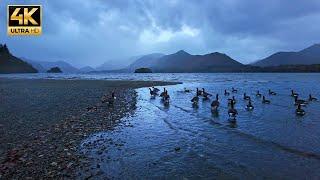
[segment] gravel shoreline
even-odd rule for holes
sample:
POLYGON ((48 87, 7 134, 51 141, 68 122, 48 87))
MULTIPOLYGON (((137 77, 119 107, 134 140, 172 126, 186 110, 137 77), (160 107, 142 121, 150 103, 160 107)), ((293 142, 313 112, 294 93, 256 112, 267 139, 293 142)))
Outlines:
POLYGON ((120 119, 134 112, 136 101, 136 95, 135 88, 155 86, 172 85, 178 83, 168 82, 134 81, 111 81, 89 80, 26 80, 0 79, 0 175, 0 179, 26 179, 69 178, 74 179, 77 175, 77 169, 82 168, 86 161, 77 151, 77 147, 82 140, 91 134, 105 130, 110 130, 118 123, 120 119), (110 94, 111 91, 115 91, 117 99, 113 107, 101 103, 101 97, 106 94, 110 94))

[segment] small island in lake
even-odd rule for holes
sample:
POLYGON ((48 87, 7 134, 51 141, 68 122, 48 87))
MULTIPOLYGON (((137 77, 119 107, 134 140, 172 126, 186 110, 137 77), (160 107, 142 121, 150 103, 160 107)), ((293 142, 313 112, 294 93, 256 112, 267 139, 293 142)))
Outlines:
POLYGON ((50 69, 46 72, 49 73, 62 73, 61 69, 58 67, 54 67, 50 69))
POLYGON ((148 68, 139 68, 135 70, 134 73, 152 73, 152 70, 148 68))

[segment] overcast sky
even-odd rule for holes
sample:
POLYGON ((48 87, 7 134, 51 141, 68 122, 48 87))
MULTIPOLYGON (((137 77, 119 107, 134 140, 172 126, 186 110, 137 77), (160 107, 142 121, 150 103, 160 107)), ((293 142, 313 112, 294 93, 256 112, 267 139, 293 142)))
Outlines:
POLYGON ((231 57, 243 63, 248 63, 265 57, 277 51, 295 51, 320 42, 320 0, 191 0, 92 0, 0 0, 0 43, 7 43, 12 52, 17 56, 37 60, 49 61, 56 60, 64 60, 78 66, 86 65, 97 66, 108 60, 159 52, 167 54, 183 49, 192 54, 203 54, 216 51, 228 54, 231 57), (39 37, 8 37, 6 31, 6 4, 43 4, 43 34, 39 37))

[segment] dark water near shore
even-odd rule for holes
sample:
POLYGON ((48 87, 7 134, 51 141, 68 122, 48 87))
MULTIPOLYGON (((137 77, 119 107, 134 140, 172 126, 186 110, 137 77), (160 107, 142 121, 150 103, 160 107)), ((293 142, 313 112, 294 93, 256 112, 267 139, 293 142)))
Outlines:
POLYGON ((282 82, 298 81, 303 82, 305 81, 313 83, 314 82, 319 82, 320 73, 153 73, 149 74, 123 73, 80 73, 76 74, 70 73, 37 73, 33 74, 0 74, 0 78, 5 77, 5 78, 30 79, 67 79, 71 80, 76 79, 99 80, 133 80, 156 81, 177 81, 187 83, 187 82, 198 83, 228 82, 233 82, 236 84, 241 84, 245 82, 258 82, 262 83, 266 81, 276 82, 280 80, 282 82))
MULTIPOLYGON (((316 179, 320 177, 320 102, 312 102, 305 109, 307 114, 301 118, 295 115, 294 99, 290 96, 290 90, 293 89, 301 94, 301 98, 306 99, 309 93, 320 98, 320 74, 198 74, 196 75, 185 75, 187 82, 183 84, 167 87, 171 98, 170 107, 164 107, 159 98, 150 99, 148 88, 137 89, 138 93, 137 111, 135 115, 124 120, 130 123, 130 127, 120 128, 112 132, 100 133, 84 141, 83 152, 89 157, 93 158, 92 165, 99 164, 103 173, 111 177, 125 177, 148 178, 152 177, 209 178, 217 177, 224 178, 273 178, 300 179, 309 178, 316 179), (182 92, 184 87, 192 89, 199 87, 205 87, 211 94, 220 93, 220 104, 219 115, 213 115, 210 110, 210 101, 200 101, 198 109, 194 109, 189 101, 195 94, 182 92), (231 124, 228 120, 227 96, 223 96, 224 89, 230 89, 235 86, 239 92, 233 95, 237 98, 236 107, 239 113, 236 124, 231 124), (99 139, 104 140, 116 139, 122 145, 118 146, 110 146, 103 143, 94 147, 86 146, 89 141, 93 142, 99 139), (251 96, 255 108, 251 113, 245 110, 246 101, 242 99, 244 91, 251 96), (261 104, 261 99, 254 96, 257 89, 272 101, 270 105, 261 104), (269 88, 277 92, 278 96, 270 96, 266 93, 269 88), (108 149, 101 154, 96 152, 102 149, 108 149)), ((178 81, 183 81, 183 77, 177 76, 178 81)))
POLYGON ((89 163, 93 167, 99 167, 89 170, 101 176, 126 179, 136 179, 157 177, 198 178, 210 179, 215 178, 273 178, 296 179, 319 179, 320 175, 320 102, 312 102, 304 108, 307 114, 301 118, 295 115, 294 99, 290 95, 290 90, 293 89, 300 94, 300 99, 306 99, 310 93, 316 97, 320 98, 320 74, 239 74, 227 73, 225 74, 118 74, 79 75, 51 77, 61 79, 94 79, 159 80, 184 82, 181 84, 167 87, 171 98, 170 107, 165 107, 159 98, 150 99, 148 88, 138 89, 137 109, 134 115, 122 120, 124 124, 113 131, 97 133, 82 142, 81 147, 81 152, 91 159, 89 163), (192 107, 190 100, 196 92, 186 93, 182 92, 184 87, 191 89, 198 87, 203 87, 212 94, 220 93, 220 106, 218 115, 211 114, 210 105, 214 97, 209 101, 200 100, 198 109, 192 107), (237 98, 236 108, 239 113, 236 124, 229 123, 227 113, 228 109, 227 100, 233 95, 237 98), (251 113, 245 110, 246 101, 242 99, 244 91, 251 97, 255 108, 251 113), (269 105, 261 103, 261 99, 254 96, 257 89, 272 101, 269 105), (238 88, 238 93, 228 96, 223 95, 224 90, 232 87, 238 88), (269 88, 279 94, 275 96, 266 95, 269 88))

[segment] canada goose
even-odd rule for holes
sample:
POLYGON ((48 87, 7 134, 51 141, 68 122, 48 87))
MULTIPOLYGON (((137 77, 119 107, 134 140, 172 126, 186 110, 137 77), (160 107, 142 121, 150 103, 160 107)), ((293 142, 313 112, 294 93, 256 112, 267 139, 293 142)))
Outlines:
POLYGON ((231 95, 229 94, 231 93, 227 92, 226 88, 224 91, 224 95, 227 96, 231 95))
POLYGON ((257 97, 261 97, 262 96, 259 91, 259 89, 256 94, 257 97))
POLYGON ((249 110, 253 110, 254 108, 254 107, 251 102, 251 99, 249 99, 249 101, 247 105, 246 104, 246 109, 249 110))
POLYGON ((209 97, 213 95, 211 94, 206 92, 204 88, 202 88, 202 96, 204 97, 203 100, 209 100, 209 97))
POLYGON ((265 96, 263 96, 263 98, 262 103, 266 104, 270 104, 270 100, 265 99, 265 96))
POLYGON ((244 100, 249 100, 250 98, 250 96, 247 96, 245 92, 243 96, 244 100))
POLYGON ((166 89, 164 96, 163 97, 164 105, 169 105, 170 96, 169 95, 167 90, 166 89))
POLYGON ((305 111, 301 108, 301 104, 298 104, 298 106, 296 110, 296 114, 300 116, 301 116, 305 115, 305 111))
POLYGON ((231 106, 228 111, 229 118, 232 118, 230 119, 235 120, 236 116, 238 113, 236 109, 234 108, 234 104, 232 100, 231 102, 231 106))
POLYGON ((295 105, 300 105, 304 106, 308 104, 308 102, 304 100, 300 99, 298 99, 298 96, 293 97, 295 98, 295 105))
POLYGON ((199 101, 199 98, 197 94, 196 96, 191 99, 192 104, 197 105, 199 101))
POLYGON ((317 101, 317 98, 311 96, 313 95, 309 94, 309 101, 317 101))
POLYGON ((230 103, 233 102, 233 104, 236 104, 236 101, 234 96, 231 97, 233 98, 229 98, 228 101, 228 105, 232 104, 230 103))
POLYGON ((218 93, 216 96, 216 100, 214 100, 211 104, 211 110, 216 111, 218 108, 220 104, 219 102, 218 93))
POLYGON ((152 96, 156 96, 158 94, 154 91, 156 90, 152 90, 150 87, 149 89, 151 97, 152 96))
POLYGON ((164 88, 163 92, 161 92, 160 97, 164 97, 166 93, 166 89, 164 88))
POLYGON ((206 92, 204 88, 202 88, 202 94, 206 96, 212 96, 212 94, 211 94, 207 92, 206 92))
POLYGON ((191 92, 191 90, 186 88, 185 86, 184 88, 184 92, 187 93, 191 92))
POLYGON ((154 92, 157 93, 161 90, 155 87, 152 87, 154 92))
POLYGON ((268 90, 270 96, 271 95, 276 95, 276 93, 272 91, 271 90, 271 89, 268 90))
POLYGON ((203 94, 203 100, 209 100, 209 95, 207 94, 203 94))
POLYGON ((196 90, 197 97, 198 96, 202 95, 202 91, 201 90, 200 91, 198 87, 196 90))
POLYGON ((295 91, 291 90, 291 96, 294 97, 299 95, 300 94, 293 92, 295 91))
POLYGON ((107 103, 109 105, 113 105, 116 98, 115 95, 114 91, 113 93, 112 91, 111 96, 108 97, 104 96, 103 96, 101 101, 103 102, 101 103, 107 103))
POLYGON ((232 93, 237 93, 238 92, 236 88, 235 90, 232 86, 232 93))

